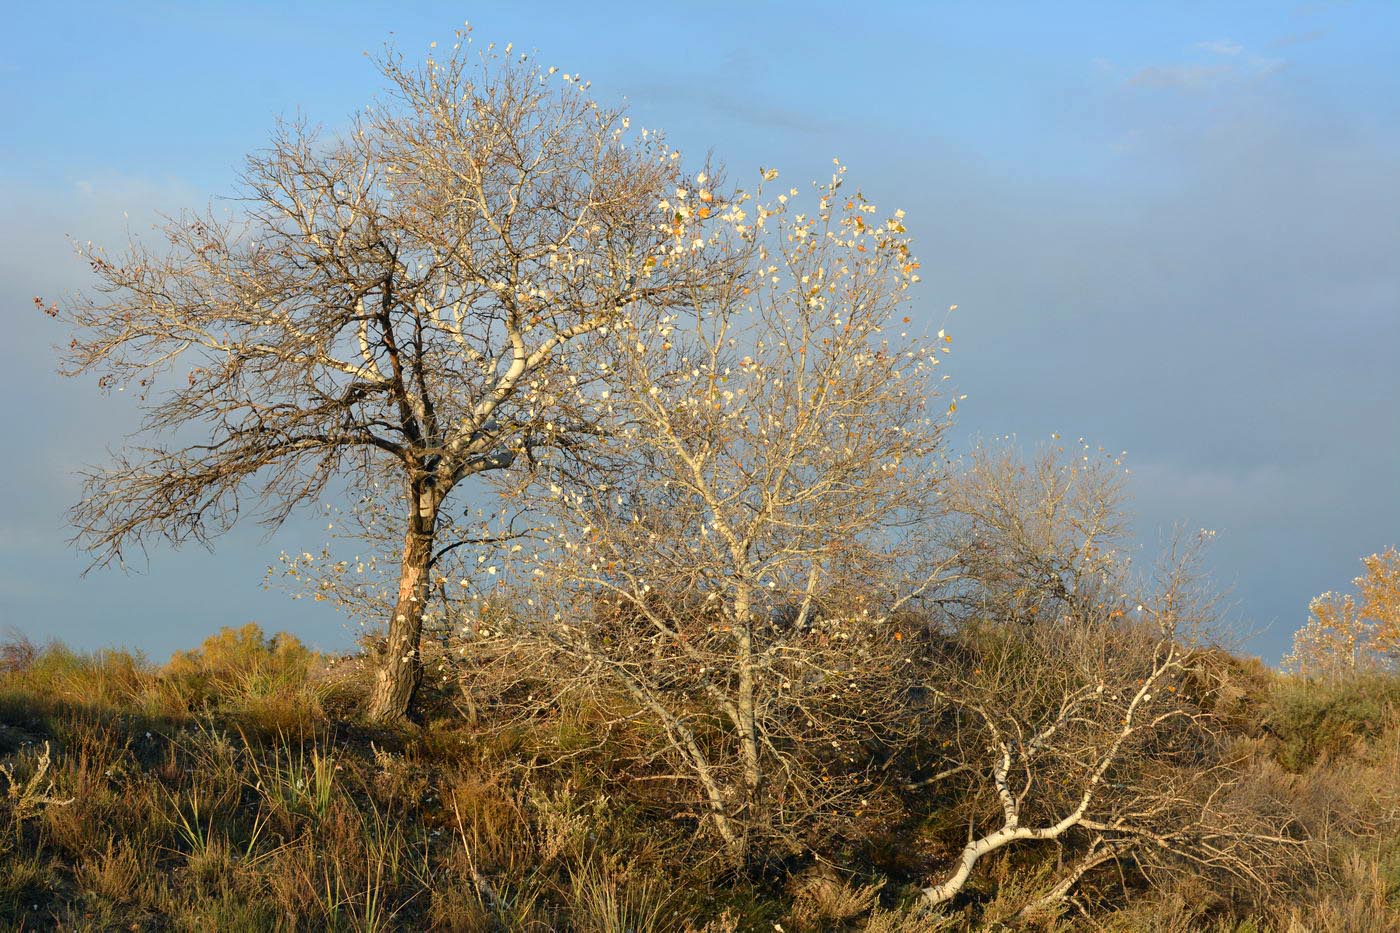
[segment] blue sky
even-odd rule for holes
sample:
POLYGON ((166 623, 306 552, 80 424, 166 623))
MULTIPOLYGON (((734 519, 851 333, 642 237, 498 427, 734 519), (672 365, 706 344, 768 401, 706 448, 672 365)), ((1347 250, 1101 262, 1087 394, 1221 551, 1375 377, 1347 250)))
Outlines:
POLYGON ((68 550, 62 512, 78 492, 71 470, 99 459, 135 422, 130 400, 54 376, 52 346, 64 337, 29 301, 87 284, 64 235, 111 244, 168 211, 230 192, 242 154, 265 143, 274 117, 298 112, 333 127, 374 96, 379 80, 364 55, 391 40, 413 56, 469 19, 478 38, 537 49, 542 60, 591 79, 602 98, 627 98, 639 123, 665 128, 683 152, 713 152, 737 175, 774 165, 791 181, 820 176, 838 155, 877 204, 905 207, 926 274, 916 312, 941 324, 944 307, 957 302, 951 370, 962 393, 956 444, 1008 433, 1031 445, 1056 433, 1127 452, 1144 557, 1174 525, 1218 530, 1209 565, 1247 649, 1276 661, 1315 593, 1347 585, 1363 555, 1400 541, 1400 121, 1400 3, 536 3, 113 3, 24 5, 8 12, 0 62, 0 303, 10 318, 0 349, 0 480, 0 624, 85 647, 128 643, 160 657, 225 625, 255 620, 329 647, 348 643, 346 623, 318 606, 262 590, 262 571, 281 548, 314 548, 321 538, 308 521, 267 542, 256 527, 234 533, 217 554, 156 552, 145 575, 80 574, 82 559, 68 550))

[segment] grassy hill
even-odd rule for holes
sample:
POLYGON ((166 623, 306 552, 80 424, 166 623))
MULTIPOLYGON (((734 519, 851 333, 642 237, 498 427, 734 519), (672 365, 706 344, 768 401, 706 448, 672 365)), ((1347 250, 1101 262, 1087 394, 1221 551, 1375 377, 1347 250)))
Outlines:
POLYGON ((367 729, 355 717, 367 680, 358 658, 316 656, 287 635, 268 639, 253 627, 223 632, 161 666, 118 650, 86 655, 14 640, 0 654, 0 752, 4 765, 0 847, 0 923, 16 929, 304 929, 851 930, 1040 929, 1179 930, 1382 930, 1400 926, 1400 679, 1376 677, 1331 684, 1305 682, 1223 655, 1212 702, 1224 722, 1245 790, 1262 810, 1288 811, 1305 854, 1300 871, 1252 893, 1225 890, 1188 870, 1151 878, 1125 859, 1056 916, 1035 917, 1023 910, 1056 856, 1049 846, 1009 849, 988 858, 974 883, 939 914, 918 914, 917 891, 969 830, 929 810, 859 826, 838 851, 772 860, 743 872, 724 865, 687 815, 664 804, 675 796, 664 774, 649 773, 636 756, 645 743, 620 696, 555 710, 526 727, 492 728, 488 711, 465 716, 452 690, 429 695, 423 725, 398 732, 367 729))

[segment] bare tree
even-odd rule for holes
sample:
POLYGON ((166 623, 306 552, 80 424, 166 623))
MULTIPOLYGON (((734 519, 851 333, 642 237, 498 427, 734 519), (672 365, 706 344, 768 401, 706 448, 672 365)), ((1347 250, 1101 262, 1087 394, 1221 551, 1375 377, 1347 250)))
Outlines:
MULTIPOLYGON (((923 547, 915 540, 935 506, 942 415, 930 412, 941 339, 920 340, 903 333, 898 313, 918 265, 909 252, 900 211, 878 216, 875 206, 844 190, 844 167, 815 191, 815 211, 798 213, 796 188, 765 201, 762 188, 729 214, 757 246, 750 275, 694 294, 688 311, 643 323, 625 319, 626 339, 615 342, 608 385, 594 397, 598 417, 610 424, 607 450, 620 469, 539 473, 543 504, 555 523, 549 550, 540 553, 538 572, 560 606, 543 630, 584 670, 618 683, 667 737, 662 754, 697 791, 696 805, 734 863, 746 861, 762 839, 802 848, 805 833, 834 813, 858 810, 870 757, 862 743, 879 743, 907 725, 906 700, 894 684, 908 645, 892 616, 916 587, 923 547)), ((675 201, 703 208, 713 195, 704 186, 677 192, 675 201)))
MULTIPOLYGON (((588 368, 569 356, 581 339, 603 333, 624 314, 638 318, 686 298, 708 281, 729 280, 726 257, 711 255, 702 236, 676 237, 677 224, 657 203, 684 181, 677 157, 657 134, 631 131, 626 115, 593 102, 584 82, 493 46, 472 57, 470 37, 460 34, 450 55, 413 68, 392 52, 380 63, 390 93, 338 134, 323 135, 297 122, 280 126, 269 148, 250 157, 234 210, 169 220, 159 249, 135 239, 117 260, 90 246, 81 250, 101 284, 52 311, 75 329, 63 371, 99 373, 101 387, 134 386, 146 408, 141 443, 118 452, 110 466, 88 473, 84 499, 73 511, 79 542, 101 566, 155 541, 209 543, 252 505, 271 527, 341 483, 355 497, 377 485, 397 500, 401 541, 397 590, 369 711, 375 720, 398 720, 409 711, 422 675, 418 643, 447 498, 470 476, 517 466, 539 449, 571 445, 588 434, 590 411, 579 403, 588 368)), ((685 226, 693 234, 709 221, 692 215, 685 226)))
POLYGON ((950 475, 943 491, 949 517, 941 530, 943 550, 950 555, 954 568, 950 584, 936 593, 939 612, 956 620, 983 619, 1013 622, 1055 617, 1115 594, 1104 592, 1126 572, 1125 556, 1120 547, 1127 526, 1122 511, 1124 497, 1122 460, 1080 441, 1073 456, 1067 456, 1063 446, 1042 448, 1026 459, 1008 444, 976 445, 950 475))

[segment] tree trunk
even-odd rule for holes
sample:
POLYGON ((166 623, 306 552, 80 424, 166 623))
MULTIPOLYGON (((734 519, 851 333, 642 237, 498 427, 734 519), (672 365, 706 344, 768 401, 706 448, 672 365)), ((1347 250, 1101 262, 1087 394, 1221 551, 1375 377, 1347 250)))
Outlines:
POLYGON ((748 856, 748 837, 753 830, 763 831, 767 830, 767 818, 764 781, 758 741, 756 682, 756 661, 753 642, 752 593, 748 583, 740 583, 736 592, 734 606, 738 655, 738 693, 736 705, 737 719, 735 723, 739 736, 743 766, 746 818, 749 828, 744 834, 742 847, 732 855, 741 864, 748 856))
POLYGON ((432 486, 414 484, 409 501, 410 510, 405 537, 396 607, 388 623, 386 642, 372 689, 367 715, 373 722, 386 723, 402 722, 410 714, 424 672, 420 650, 424 611, 428 600, 436 521, 441 499, 432 486))

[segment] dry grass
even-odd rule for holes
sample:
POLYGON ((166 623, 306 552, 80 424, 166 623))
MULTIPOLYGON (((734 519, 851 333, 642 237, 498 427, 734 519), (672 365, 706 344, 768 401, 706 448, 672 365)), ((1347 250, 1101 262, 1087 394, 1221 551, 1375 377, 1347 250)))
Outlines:
POLYGON ((1400 730, 1393 683, 1311 684, 1254 671, 1249 688, 1228 699, 1244 709, 1237 741, 1247 778, 1237 793, 1256 810, 1287 812, 1306 825, 1318 855, 1316 877, 1270 898, 1228 896, 1186 872, 1166 880, 1133 877, 1131 867, 1094 880, 1059 918, 1022 914, 1055 857, 1048 849, 995 861, 969 895, 936 916, 910 909, 929 865, 967 830, 928 813, 814 860, 802 856, 739 875, 724 867, 693 823, 658 805, 657 781, 636 781, 635 740, 619 730, 614 700, 561 712, 531 727, 496 730, 444 714, 413 732, 371 732, 349 716, 358 687, 353 661, 318 658, 291 641, 244 630, 220 635, 163 667, 119 651, 86 655, 17 643, 0 649, 0 801, 7 813, 0 835, 0 926, 20 928, 597 930, 601 931, 871 930, 903 933, 952 929, 1309 930, 1389 929, 1400 923, 1400 730))
MULTIPOLYGON (((375 732, 329 710, 350 710, 356 685, 334 675, 337 666, 288 640, 245 629, 224 632, 161 667, 120 651, 81 655, 59 647, 8 646, 0 666, 0 790, 13 832, 0 837, 0 927, 108 928, 384 930, 391 929, 681 929, 721 912, 688 895, 713 880, 687 867, 702 862, 685 827, 632 825, 633 814, 607 804, 593 774, 585 791, 577 755, 565 769, 527 771, 511 742, 500 748, 451 717, 416 732, 375 732)), ((566 732, 553 722, 521 746, 538 752, 566 732)))

